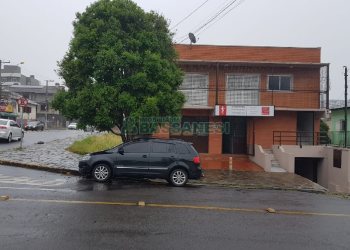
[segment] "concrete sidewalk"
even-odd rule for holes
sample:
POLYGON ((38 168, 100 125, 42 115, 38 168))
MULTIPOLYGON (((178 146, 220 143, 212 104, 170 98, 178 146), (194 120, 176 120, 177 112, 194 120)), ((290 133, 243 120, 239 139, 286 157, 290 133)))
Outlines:
MULTIPOLYGON (((49 143, 41 144, 36 144, 26 148, 0 152, 0 164, 48 171, 59 173, 67 173, 77 175, 78 163, 81 156, 64 150, 75 141, 80 140, 92 134, 87 133, 85 134, 76 136, 71 138, 53 141, 49 143)), ((205 173, 205 177, 199 180, 189 182, 194 185, 206 185, 231 187, 239 189, 265 189, 288 190, 295 190, 309 192, 325 193, 327 190, 321 186, 309 180, 297 175, 289 173, 246 172, 242 171, 234 171, 208 170, 205 173)))

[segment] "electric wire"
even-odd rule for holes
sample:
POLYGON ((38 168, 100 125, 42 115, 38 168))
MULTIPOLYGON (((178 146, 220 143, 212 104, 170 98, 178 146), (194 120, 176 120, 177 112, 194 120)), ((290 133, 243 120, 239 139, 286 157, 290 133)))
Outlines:
POLYGON ((221 20, 228 14, 233 10, 240 6, 245 0, 240 0, 240 2, 236 3, 238 4, 234 6, 225 13, 218 19, 213 23, 208 26, 197 33, 197 35, 201 34, 202 33, 214 25, 221 20))
POLYGON ((210 0, 207 0, 205 1, 199 6, 195 9, 189 14, 181 20, 171 28, 169 29, 172 30, 173 30, 186 20, 190 17, 202 7, 210 0))
MULTIPOLYGON (((231 0, 227 0, 229 1, 224 1, 226 2, 220 5, 222 6, 218 8, 221 10, 225 7, 225 6, 229 4, 230 1, 233 1, 231 0)), ((188 38, 188 34, 184 34, 186 35, 183 35, 176 39, 176 40, 180 40, 184 41, 185 40, 184 38, 188 38), (182 40, 182 39, 184 39, 184 40, 182 40)), ((217 14, 219 12, 217 11, 214 12, 210 15, 208 16, 212 16, 217 14)), ((197 25, 196 25, 195 29, 191 29, 194 30, 201 26, 201 24, 197 25)), ((201 23, 207 22, 207 19, 203 20, 199 23, 201 23)))
POLYGON ((194 31, 193 33, 197 33, 198 32, 206 26, 208 25, 221 15, 226 9, 230 7, 236 2, 237 2, 237 0, 233 0, 218 12, 205 23, 194 31))
MULTIPOLYGON (((204 31, 203 29, 207 26, 208 26, 206 29, 205 30, 210 27, 214 24, 218 21, 220 20, 233 10, 239 6, 245 0, 241 0, 237 5, 234 5, 231 9, 230 7, 238 1, 239 0, 233 0, 228 3, 216 13, 206 22, 194 31, 193 33, 198 35, 204 31), (216 22, 211 25, 210 26, 210 24, 214 21, 216 22), (230 8, 227 12, 226 10, 229 8, 230 8), (220 18, 217 20, 215 19, 220 18)), ((184 38, 179 42, 181 43, 188 39, 187 36, 184 36, 179 39, 184 38)))

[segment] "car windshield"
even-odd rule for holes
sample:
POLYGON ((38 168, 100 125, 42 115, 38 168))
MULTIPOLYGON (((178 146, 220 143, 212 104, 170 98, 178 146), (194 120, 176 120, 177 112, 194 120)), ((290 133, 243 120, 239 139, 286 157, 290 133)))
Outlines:
POLYGON ((0 125, 7 125, 7 122, 9 121, 5 120, 0 120, 0 125))
POLYGON ((40 122, 29 122, 28 125, 34 126, 32 125, 36 125, 40 122))

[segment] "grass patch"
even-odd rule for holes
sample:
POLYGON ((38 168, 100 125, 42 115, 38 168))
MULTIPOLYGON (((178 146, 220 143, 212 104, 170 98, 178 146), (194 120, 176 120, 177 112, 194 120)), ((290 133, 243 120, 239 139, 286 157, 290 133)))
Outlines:
POLYGON ((120 136, 115 135, 111 133, 107 133, 107 134, 98 135, 94 136, 90 136, 80 141, 78 141, 74 142, 71 146, 67 148, 68 151, 82 155, 90 153, 104 150, 109 149, 118 145, 122 143, 122 140, 120 136))

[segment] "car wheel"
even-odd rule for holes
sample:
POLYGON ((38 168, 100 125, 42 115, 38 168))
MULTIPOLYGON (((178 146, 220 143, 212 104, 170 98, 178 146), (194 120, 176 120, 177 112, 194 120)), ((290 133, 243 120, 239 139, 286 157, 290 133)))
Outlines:
POLYGON ((92 175, 96 181, 100 182, 104 182, 108 181, 111 177, 112 171, 111 173, 111 169, 108 165, 104 164, 97 164, 94 168, 92 174, 92 175))
POLYGON ((183 186, 187 183, 188 179, 188 175, 186 171, 182 169, 179 168, 172 171, 169 177, 169 181, 173 186, 177 186, 178 187, 183 186))
POLYGON ((10 133, 8 137, 8 142, 9 144, 12 140, 12 134, 10 133))

